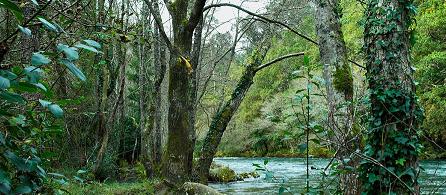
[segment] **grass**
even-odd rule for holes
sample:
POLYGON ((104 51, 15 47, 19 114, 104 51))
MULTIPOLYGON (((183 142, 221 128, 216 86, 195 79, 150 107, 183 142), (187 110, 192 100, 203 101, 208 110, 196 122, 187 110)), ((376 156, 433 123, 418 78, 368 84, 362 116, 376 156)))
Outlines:
POLYGON ((150 194, 154 194, 153 182, 147 181, 137 181, 133 182, 129 182, 123 183, 118 182, 102 183, 94 182, 89 184, 85 184, 71 183, 62 188, 70 194, 77 195, 77 194, 81 195, 85 194, 92 195, 100 195, 104 194, 109 195, 109 194, 118 195, 127 195, 150 194))

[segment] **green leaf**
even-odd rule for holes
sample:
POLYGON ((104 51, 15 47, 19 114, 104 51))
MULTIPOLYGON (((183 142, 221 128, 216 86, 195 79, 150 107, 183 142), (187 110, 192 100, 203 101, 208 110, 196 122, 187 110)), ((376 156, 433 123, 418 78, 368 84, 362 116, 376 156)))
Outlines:
POLYGON ((75 47, 83 49, 96 53, 103 53, 99 51, 95 48, 90 46, 89 46, 79 43, 75 45, 75 47))
POLYGON ((9 177, 8 178, 8 173, 0 169, 0 193, 5 194, 9 194, 9 193, 11 189, 11 181, 9 177))
POLYGON ((101 45, 97 42, 96 41, 87 39, 88 40, 84 40, 84 42, 85 42, 90 46, 94 47, 98 49, 101 49, 101 45))
POLYGON ((31 1, 34 5, 39 6, 38 2, 35 0, 31 0, 31 1))
POLYGON ((37 84, 32 84, 35 86, 44 91, 47 91, 47 88, 41 83, 35 83, 37 84))
POLYGON ((22 96, 19 95, 19 94, 7 92, 0 92, 0 98, 9 102, 14 103, 24 104, 25 102, 25 101, 22 96))
POLYGON ((269 161, 266 159, 264 161, 264 165, 267 165, 269 161))
POLYGON ((23 12, 16 4, 8 0, 0 0, 0 7, 3 7, 9 10, 13 13, 17 20, 22 21, 23 21, 24 17, 23 12))
POLYGON ((0 145, 2 145, 6 143, 6 141, 2 132, 0 132, 0 145))
POLYGON ((308 56, 304 56, 304 65, 307 66, 310 64, 310 58, 308 56))
POLYGON ((25 160, 17 156, 12 152, 10 151, 8 151, 3 154, 19 171, 28 171, 29 169, 29 168, 25 160))
POLYGON ((60 106, 59 106, 56 104, 50 104, 48 107, 48 108, 53 115, 55 115, 55 117, 59 118, 63 117, 63 111, 60 106))
POLYGON ((18 194, 27 194, 32 192, 32 190, 29 186, 25 185, 21 184, 23 185, 19 185, 15 190, 15 193, 18 194))
POLYGON ((394 162, 398 165, 404 166, 404 164, 406 160, 405 158, 401 158, 397 160, 394 162))
POLYGON ((10 87, 10 83, 9 79, 5 78, 1 76, 0 77, 0 89, 6 89, 10 87))
POLYGON ((282 195, 285 191, 285 187, 281 186, 280 185, 279 192, 278 191, 279 195, 282 195))
POLYGON ((70 72, 81 80, 84 81, 86 81, 86 77, 85 76, 79 68, 70 61, 66 59, 61 59, 60 62, 66 66, 70 71, 70 72))
POLYGON ((31 60, 31 63, 33 66, 37 66, 47 64, 51 62, 51 60, 50 60, 45 56, 39 53, 33 53, 31 60))
POLYGON ((33 66, 29 66, 24 69, 25 71, 25 73, 28 77, 30 83, 38 83, 43 73, 43 70, 37 67, 33 66))
POLYGON ((83 170, 79 170, 78 169, 77 174, 83 174, 88 172, 84 170, 83 170))
POLYGON ((51 104, 53 103, 45 100, 40 99, 38 100, 39 102, 42 106, 42 107, 46 108, 51 104))
POLYGON ((379 176, 378 178, 374 173, 369 173, 368 175, 368 179, 369 183, 373 184, 375 181, 379 180, 379 176))
POLYGON ((73 47, 70 47, 66 45, 62 44, 58 44, 57 47, 58 51, 63 52, 67 58, 67 59, 71 61, 79 59, 79 55, 77 51, 76 52, 77 48, 73 47))
POLYGON ((53 31, 57 33, 58 32, 59 32, 57 27, 45 19, 41 17, 36 18, 44 25, 44 27, 51 31, 53 31))
POLYGON ((63 117, 63 111, 60 106, 49 101, 44 100, 40 99, 39 98, 39 103, 40 103, 42 107, 47 108, 48 108, 50 112, 54 115, 55 115, 55 117, 59 118, 63 117))
POLYGON ((32 36, 32 33, 30 29, 29 28, 23 27, 19 25, 18 26, 19 30, 27 36, 30 37, 32 36))

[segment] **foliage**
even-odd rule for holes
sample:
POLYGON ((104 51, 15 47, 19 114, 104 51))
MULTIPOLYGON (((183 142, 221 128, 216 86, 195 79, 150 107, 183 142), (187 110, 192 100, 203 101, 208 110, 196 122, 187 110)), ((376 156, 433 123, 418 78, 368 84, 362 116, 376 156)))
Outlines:
POLYGON ((417 1, 419 8, 419 13, 416 18, 417 22, 416 38, 416 42, 413 49, 414 59, 414 63, 417 70, 415 75, 419 84, 417 89, 417 93, 420 98, 420 102, 423 106, 425 110, 425 119, 422 126, 423 133, 425 137, 424 141, 427 148, 424 154, 427 158, 445 157, 446 151, 438 148, 437 144, 441 146, 446 144, 446 130, 444 124, 444 119, 446 115, 445 109, 446 103, 446 46, 444 37, 446 36, 446 5, 444 1, 434 0, 427 1, 417 1))
POLYGON ((414 193, 418 184, 418 169, 417 161, 421 148, 418 138, 418 125, 422 119, 422 112, 418 104, 415 92, 406 86, 413 86, 413 80, 394 76, 386 77, 381 75, 390 75, 394 71, 411 71, 406 74, 412 74, 411 70, 404 70, 405 66, 403 63, 410 64, 410 62, 404 61, 400 55, 401 48, 407 48, 409 35, 406 30, 412 24, 415 8, 412 1, 399 1, 397 8, 389 1, 382 2, 375 0, 370 0, 365 15, 366 30, 364 35, 366 40, 365 46, 367 66, 367 77, 370 91, 371 111, 369 117, 369 126, 366 145, 364 150, 365 156, 359 170, 363 188, 363 194, 373 194, 378 191, 391 194, 402 193, 414 193), (400 68, 392 70, 388 66, 400 68), (380 52, 384 52, 385 56, 383 58, 380 52), (400 28, 406 28, 402 33, 400 28), (388 72, 383 73, 383 69, 388 72))
MULTIPOLYGON (((82 72, 74 63, 79 59, 78 47, 72 47, 59 43, 57 47, 57 53, 42 51, 33 53, 30 57, 30 63, 23 68, 17 64, 9 69, 0 70, 0 102, 2 109, 0 113, 0 121, 2 125, 0 128, 0 192, 3 194, 22 194, 52 190, 52 188, 46 189, 43 184, 51 185, 52 181, 64 182, 53 178, 54 176, 58 177, 58 174, 47 173, 42 166, 45 159, 41 157, 44 143, 51 141, 52 136, 63 133, 63 121, 59 120, 65 115, 62 109, 59 105, 48 100, 53 99, 54 95, 49 80, 45 79, 44 71, 50 69, 50 65, 59 66, 65 65, 72 73, 75 76, 82 80, 86 79, 82 72)), ((41 21, 46 29, 50 31, 57 31, 61 28, 38 16, 37 20, 41 21)), ((0 2, 8 9, 14 12, 16 16, 20 14, 20 10, 13 6, 15 4, 7 0, 0 2)), ((18 28, 23 32, 23 36, 32 36, 30 29, 20 26, 18 28)), ((88 40, 88 43, 98 47, 98 42, 88 40)))

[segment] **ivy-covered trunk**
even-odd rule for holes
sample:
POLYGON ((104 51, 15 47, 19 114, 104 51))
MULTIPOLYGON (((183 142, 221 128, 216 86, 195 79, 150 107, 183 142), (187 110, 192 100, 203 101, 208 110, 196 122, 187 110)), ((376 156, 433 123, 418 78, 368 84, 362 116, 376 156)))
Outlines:
MULTIPOLYGON (((328 127, 335 133, 330 139, 333 143, 334 147, 337 151, 337 159, 341 164, 340 168, 347 166, 351 166, 355 167, 357 164, 355 160, 351 160, 348 164, 342 164, 345 160, 350 158, 350 154, 357 149, 354 141, 352 141, 353 137, 353 124, 354 120, 353 105, 353 80, 351 66, 349 65, 347 52, 341 27, 341 8, 338 0, 315 0, 315 9, 316 7, 315 17, 317 34, 319 42, 320 60, 324 67, 324 78, 327 92, 328 114, 328 127)), ((344 194, 359 194, 359 184, 356 173, 348 171, 340 176, 340 187, 344 194)))
POLYGON ((360 173, 363 184, 363 191, 369 194, 419 194, 418 173, 419 175, 418 157, 421 146, 417 134, 418 127, 422 116, 421 110, 417 103, 413 73, 410 61, 410 43, 412 16, 416 13, 412 0, 369 0, 365 14, 365 50, 367 66, 367 79, 369 84, 371 107, 370 121, 364 157, 367 161, 361 165, 360 173))

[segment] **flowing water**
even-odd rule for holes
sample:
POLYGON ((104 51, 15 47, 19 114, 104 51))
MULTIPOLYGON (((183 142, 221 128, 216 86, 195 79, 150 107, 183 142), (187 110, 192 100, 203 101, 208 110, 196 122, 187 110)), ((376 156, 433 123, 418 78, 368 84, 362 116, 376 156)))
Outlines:
MULTIPOLYGON (((267 167, 270 173, 260 172, 261 177, 257 178, 250 178, 243 181, 233 182, 224 184, 220 183, 208 184, 215 189, 226 194, 278 194, 279 190, 281 186, 285 187, 290 194, 300 194, 305 189, 306 183, 306 162, 304 158, 254 158, 232 157, 226 157, 213 159, 216 163, 228 166, 238 173, 247 172, 251 172, 255 170, 253 163, 264 165, 264 160, 268 160, 267 167)), ((422 194, 446 194, 446 161, 422 161, 421 165, 424 170, 420 175, 422 194)), ((310 187, 317 187, 322 181, 321 172, 329 163, 330 159, 311 158, 309 162, 310 168, 310 187)), ((323 181, 324 185, 330 185, 333 180, 326 177, 323 181)))

